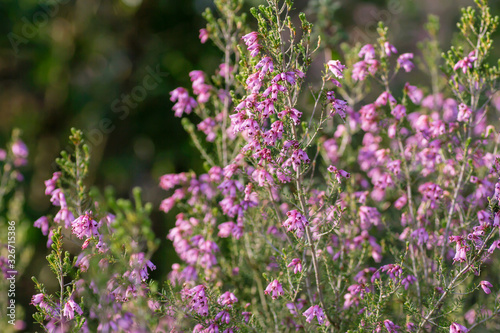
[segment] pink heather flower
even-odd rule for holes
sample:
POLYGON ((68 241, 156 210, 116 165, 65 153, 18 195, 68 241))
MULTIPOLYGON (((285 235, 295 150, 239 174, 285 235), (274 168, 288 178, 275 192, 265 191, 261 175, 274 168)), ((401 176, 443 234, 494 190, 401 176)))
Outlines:
POLYGON ((380 224, 380 214, 377 209, 378 208, 365 206, 360 206, 359 209, 360 225, 362 230, 367 230, 372 226, 370 225, 374 225, 376 226, 380 224))
POLYGON ((364 60, 373 59, 375 58, 375 51, 373 45, 369 44, 366 44, 361 48, 359 53, 358 54, 359 57, 362 58, 364 57, 364 60))
POLYGON ((401 327, 395 324, 391 321, 387 319, 385 320, 384 321, 384 325, 389 333, 397 333, 400 328, 401 327))
POLYGON ((243 317, 244 315, 244 320, 247 324, 248 323, 251 315, 251 312, 248 312, 244 311, 245 312, 242 312, 243 317))
POLYGON ((82 252, 78 255, 75 265, 76 266, 80 268, 80 270, 84 271, 84 272, 88 270, 90 262, 89 260, 90 260, 92 256, 91 254, 86 255, 84 254, 86 253, 82 252))
POLYGON ((52 192, 56 189, 57 181, 60 177, 61 176, 61 172, 54 172, 52 178, 44 182, 46 187, 45 192, 46 195, 52 195, 52 192))
POLYGON ((218 304, 222 306, 226 306, 226 305, 230 307, 235 303, 239 301, 238 300, 232 292, 227 291, 218 298, 218 304))
POLYGON ((406 326, 406 327, 409 332, 413 332, 416 328, 416 325, 414 323, 410 322, 408 322, 406 326))
POLYGON ((480 282, 480 285, 483 290, 486 294, 490 294, 491 292, 492 291, 488 288, 492 288, 494 286, 489 282, 484 280, 480 282))
POLYGON ((376 107, 378 107, 382 105, 386 105, 389 100, 390 105, 394 105, 398 102, 396 100, 389 92, 385 91, 377 98, 377 99, 374 104, 375 104, 376 107))
POLYGON ((275 113, 274 100, 270 98, 268 98, 261 102, 257 107, 258 110, 262 112, 262 116, 265 118, 266 118, 270 117, 268 116, 275 113))
POLYGON ((306 300, 302 299, 296 299, 298 300, 294 303, 287 303, 286 306, 292 315, 295 317, 298 315, 297 310, 298 310, 302 309, 307 302, 306 300))
POLYGON ((384 49, 387 56, 391 56, 391 54, 395 54, 398 53, 396 48, 388 42, 385 42, 384 45, 384 49))
POLYGON ((83 215, 80 216, 72 222, 72 232, 80 239, 85 238, 83 237, 89 238, 93 236, 98 238, 99 234, 97 229, 98 223, 91 218, 92 212, 88 211, 83 215))
POLYGON ((52 239, 54 230, 50 228, 49 233, 47 237, 47 242, 46 244, 47 248, 51 248, 49 247, 51 246, 53 242, 52 239))
POLYGON ((468 68, 472 68, 473 64, 477 59, 477 57, 475 55, 475 50, 469 53, 468 56, 460 60, 454 65, 453 70, 456 71, 459 69, 462 69, 463 73, 465 74, 468 68))
POLYGON ((355 81, 363 81, 369 73, 367 69, 367 65, 366 61, 362 61, 355 63, 353 66, 352 75, 352 79, 355 81))
POLYGON ((284 227, 289 231, 299 231, 299 233, 305 229, 305 228, 309 223, 305 217, 300 213, 297 210, 287 211, 287 220, 284 221, 282 225, 284 227))
POLYGON ((491 215, 488 211, 484 210, 479 210, 477 214, 478 220, 481 225, 486 224, 490 224, 491 215))
POLYGON ((249 75, 246 81, 247 87, 247 89, 251 91, 252 95, 249 96, 240 103, 235 109, 238 110, 243 107, 245 106, 249 108, 253 106, 253 97, 256 96, 252 94, 257 94, 260 90, 262 86, 263 82, 262 80, 261 73, 260 72, 256 72, 256 73, 249 75))
POLYGON ((275 71, 274 70, 274 67, 272 59, 269 57, 263 57, 255 67, 257 69, 261 69, 259 73, 259 78, 262 79, 263 79, 266 73, 275 71))
POLYGON ((171 98, 169 99, 173 102, 177 102, 172 108, 175 112, 175 117, 181 117, 183 113, 190 114, 195 107, 197 106, 197 102, 194 98, 190 97, 186 89, 181 87, 179 87, 170 92, 171 98))
POLYGON ((205 285, 198 285, 191 289, 184 289, 181 291, 183 298, 189 300, 189 306, 191 311, 196 311, 199 315, 204 316, 208 316, 208 301, 206 297, 205 289, 205 285))
POLYGON ((340 185, 342 177, 345 178, 350 178, 350 173, 346 172, 345 170, 339 169, 332 165, 331 165, 326 169, 330 172, 334 174, 338 182, 340 185))
POLYGON ((26 159, 28 156, 28 149, 26 145, 22 140, 18 139, 12 145, 11 149, 13 154, 15 158, 24 159, 26 159))
POLYGON ((412 102, 417 105, 420 104, 421 101, 423 97, 423 92, 415 86, 410 85, 408 82, 405 84, 404 91, 405 91, 412 102))
POLYGON ((379 62, 377 60, 373 59, 368 59, 370 60, 365 60, 367 64, 368 66, 369 64, 368 71, 371 75, 374 75, 377 71, 379 66, 379 62))
POLYGON ((159 209, 164 212, 167 213, 174 207, 176 202, 175 198, 171 197, 164 199, 161 203, 159 209))
POLYGON ((456 251, 455 255, 453 259, 453 262, 459 261, 460 262, 465 262, 467 259, 467 252, 469 249, 470 248, 462 244, 463 243, 459 241, 456 245, 456 251))
POLYGON ((205 84, 204 80, 205 80, 203 71, 198 70, 194 70, 189 73, 190 78, 192 82, 193 93, 198 96, 197 99, 198 103, 204 103, 208 101, 210 96, 210 90, 213 88, 209 85, 205 84))
POLYGON ((431 209, 435 209, 437 207, 436 202, 441 199, 443 195, 443 191, 441 187, 438 185, 431 182, 427 182, 419 186, 418 190, 423 196, 423 200, 426 201, 430 201, 431 203, 430 207, 431 209))
POLYGON ((230 320, 231 320, 230 313, 224 310, 218 313, 215 318, 216 322, 218 320, 220 320, 222 324, 223 323, 229 324, 230 320))
POLYGON ((206 139, 208 142, 212 142, 216 139, 216 134, 214 130, 216 124, 215 120, 209 117, 200 122, 197 126, 197 129, 203 132, 207 135, 206 139))
POLYGON ((404 286, 405 290, 407 290, 411 284, 415 283, 417 281, 416 277, 412 275, 409 275, 407 276, 401 280, 401 284, 404 286))
POLYGON ((330 115, 333 116, 334 114, 338 114, 342 119, 345 119, 346 117, 346 110, 348 106, 346 101, 339 99, 335 99, 332 103, 332 110, 330 115))
MULTIPOLYGON (((500 212, 496 212, 498 213, 495 213, 495 215, 493 219, 493 223, 492 226, 495 227, 499 227, 500 225, 500 212)), ((498 182, 497 185, 499 184, 498 182)), ((496 190, 495 191, 496 193, 496 190)), ((495 195, 496 197, 496 194, 495 195)))
POLYGON ((245 35, 241 38, 247 46, 248 46, 257 42, 258 38, 258 33, 254 31, 245 35))
POLYGON ((417 245, 422 245, 426 244, 429 240, 429 236, 425 228, 419 228, 412 232, 412 234, 411 234, 414 239, 417 239, 417 245))
POLYGON ((275 84, 282 81, 285 81, 291 85, 292 85, 296 84, 296 76, 300 77, 298 78, 302 78, 304 77, 304 73, 299 70, 294 70, 296 71, 291 71, 277 74, 272 80, 271 83, 275 84))
POLYGON ((407 196, 408 195, 404 194, 402 196, 397 199, 394 203, 394 207, 399 210, 401 210, 407 203, 407 196))
POLYGON ((138 277, 140 279, 134 279, 137 281, 141 280, 144 281, 148 278, 149 274, 147 269, 154 270, 157 268, 150 260, 145 260, 145 255, 142 251, 138 253, 135 253, 130 256, 129 264, 132 269, 131 278, 138 277))
POLYGON ((470 331, 465 327, 464 326, 454 322, 450 326, 450 333, 466 333, 470 331))
POLYGON ((50 198, 51 203, 55 206, 61 206, 61 201, 65 207, 66 205, 66 203, 64 194, 62 190, 58 188, 56 188, 51 194, 51 200, 50 198))
POLYGON ((398 159, 387 163, 387 169, 392 172, 395 176, 398 176, 401 172, 401 160, 398 159))
POLYGON ((296 126, 300 124, 300 119, 302 115, 302 112, 299 111, 294 108, 289 108, 287 107, 282 111, 278 113, 278 117, 283 120, 283 118, 287 115, 289 115, 290 118, 296 126))
POLYGON ((83 312, 78 304, 76 303, 71 299, 69 299, 64 306, 63 311, 63 315, 70 320, 74 318, 74 313, 75 311, 82 316, 83 312))
POLYGON ((352 79, 355 81, 363 81, 366 77, 369 74, 374 75, 378 69, 379 65, 378 61, 374 59, 365 59, 364 61, 360 61, 354 64, 353 66, 352 75, 352 79))
POLYGON ((395 264, 389 264, 381 267, 381 271, 386 273, 392 280, 397 281, 398 279, 402 274, 402 269, 399 265, 395 264))
POLYGON ((42 229, 41 230, 43 235, 46 237, 49 231, 49 222, 47 217, 46 216, 42 216, 34 222, 34 227, 42 229))
POLYGON ((234 69, 234 67, 233 66, 227 65, 224 63, 223 63, 219 65, 219 70, 217 74, 224 78, 227 76, 231 76, 234 69))
POLYGON ((70 228, 71 224, 75 219, 75 218, 72 212, 66 207, 61 207, 61 208, 54 218, 54 222, 58 223, 60 222, 64 222, 65 228, 70 228))
POLYGON ((278 297, 283 295, 284 293, 282 286, 279 282, 279 281, 275 279, 268 285, 264 292, 266 295, 270 293, 273 300, 278 298, 278 297))
POLYGON ((315 305, 308 308, 305 312, 304 310, 303 316, 305 316, 308 323, 312 323, 311 322, 316 315, 319 324, 322 325, 324 324, 325 315, 322 309, 319 305, 315 305))
POLYGON ((287 91, 287 88, 285 86, 275 83, 274 83, 266 89, 262 94, 262 97, 266 97, 270 95, 271 93, 271 98, 274 102, 275 101, 277 100, 278 92, 283 92, 287 91))
POLYGON ((39 293, 32 296, 31 303, 29 303, 33 305, 37 305, 39 304, 43 301, 44 297, 44 295, 43 293, 39 293))
POLYGON ((391 112, 391 114, 396 118, 394 119, 399 120, 406 116, 406 109, 404 105, 399 104, 395 106, 391 112))
POLYGON ((208 31, 205 29, 203 28, 199 30, 199 38, 201 43, 203 44, 208 40, 209 36, 208 31))
POLYGON ((300 259, 296 258, 294 258, 287 267, 293 267, 294 269, 294 274, 297 274, 298 272, 302 272, 302 261, 300 259))
POLYGON ((375 104, 369 104, 362 106, 359 112, 361 116, 361 127, 363 130, 368 132, 377 130, 378 126, 377 125, 377 113, 375 104))
POLYGON ((273 185, 274 181, 272 176, 266 169, 262 168, 257 168, 252 174, 253 179, 257 182, 258 186, 262 187, 266 185, 273 185))
POLYGON ((343 70, 344 70, 346 66, 341 64, 342 63, 338 60, 331 60, 327 62, 327 65, 331 72, 338 78, 342 79, 343 77, 343 70))
POLYGON ((409 60, 413 59, 413 53, 404 53, 399 56, 397 62, 398 60, 398 65, 403 68, 406 72, 410 72, 414 67, 414 64, 409 60))
POLYGON ((462 103, 458 106, 458 110, 457 121, 462 122, 468 122, 472 114, 470 108, 463 103, 462 103))
POLYGON ((166 174, 160 177, 160 187, 165 190, 168 190, 175 187, 177 184, 178 186, 181 181, 187 181, 187 179, 185 175, 179 174, 166 174))
POLYGON ((335 95, 334 91, 329 91, 326 93, 326 97, 329 102, 334 102, 335 100, 335 95))
POLYGON ((218 236, 222 238, 226 238, 230 236, 231 236, 232 232, 236 225, 234 222, 228 221, 230 222, 226 222, 222 223, 218 226, 219 232, 218 231, 218 236))
POLYGON ((246 45, 247 46, 247 50, 250 51, 251 57, 254 57, 258 55, 261 46, 258 43, 258 33, 254 31, 255 32, 251 32, 248 34, 243 36, 242 39, 246 45))

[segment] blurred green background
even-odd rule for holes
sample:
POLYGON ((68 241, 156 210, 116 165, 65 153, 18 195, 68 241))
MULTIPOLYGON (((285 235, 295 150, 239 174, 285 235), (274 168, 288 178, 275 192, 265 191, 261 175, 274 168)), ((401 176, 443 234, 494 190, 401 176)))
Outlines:
MULTIPOLYGON (((189 143, 178 118, 174 118, 168 92, 179 86, 190 87, 188 72, 198 68, 211 74, 218 66, 222 54, 209 42, 203 45, 198 42, 198 30, 206 25, 201 15, 206 7, 213 6, 210 0, 108 0, 65 0, 48 2, 34 0, 0 1, 0 27, 3 37, 0 41, 0 142, 4 147, 14 127, 21 128, 30 153, 28 166, 24 168, 27 218, 31 222, 50 212, 55 214, 45 193, 43 183, 55 171, 53 161, 66 146, 70 127, 81 128, 88 137, 92 152, 91 176, 87 183, 103 188, 109 185, 114 187, 119 197, 129 197, 133 186, 143 187, 144 199, 158 207, 165 194, 158 186, 158 178, 163 174, 192 170, 201 171, 201 161, 194 147, 189 143), (154 81, 144 81, 151 71, 161 73, 154 81)), ((443 49, 448 48, 462 6, 473 5, 472 1, 436 0, 337 1, 313 0, 296 2, 297 9, 305 11, 312 22, 319 20, 317 25, 328 43, 375 41, 375 25, 380 19, 389 26, 391 40, 401 53, 417 51, 416 42, 425 37, 423 26, 429 13, 439 16, 441 21, 440 37, 443 49)), ((163 244, 152 259, 158 268, 152 277, 164 279, 176 257, 165 237, 174 220, 175 212, 166 215, 156 210, 152 217, 156 234, 163 244)), ((27 304, 34 291, 30 275, 51 277, 45 267, 46 240, 38 229, 33 229, 30 238, 37 248, 39 257, 33 258, 30 268, 18 283, 20 303, 27 304)), ((30 310, 28 306, 28 330, 32 330, 30 310)), ((263 1, 247 1, 247 8, 263 1)), ((497 14, 499 4, 496 0, 492 4, 497 14)))

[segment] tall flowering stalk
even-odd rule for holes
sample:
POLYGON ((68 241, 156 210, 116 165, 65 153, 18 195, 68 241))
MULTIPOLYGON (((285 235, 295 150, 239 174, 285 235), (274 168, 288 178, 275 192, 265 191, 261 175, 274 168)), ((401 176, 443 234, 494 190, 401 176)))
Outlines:
POLYGON ((33 296, 31 304, 38 309, 33 318, 47 332, 76 332, 145 331, 158 324, 160 318, 154 313, 160 306, 158 302, 159 296, 154 297, 157 287, 148 283, 149 273, 157 268, 149 259, 157 245, 150 227, 151 223, 148 216, 152 208, 150 204, 142 205, 139 188, 133 190, 135 206, 128 200, 115 200, 112 192, 107 192, 104 197, 95 189, 89 191, 86 184, 90 155, 81 131, 73 129, 70 140, 74 148, 72 152, 63 152, 57 161, 60 171, 56 171, 51 178, 45 182, 46 189, 45 193, 51 197, 51 203, 60 210, 55 216, 44 216, 37 220, 34 225, 41 229, 42 233, 49 236, 47 246, 53 250, 46 258, 58 284, 58 291, 49 293, 45 283, 33 277, 38 293, 33 296), (70 245, 76 248, 76 252, 71 253, 63 247, 70 245))
MULTIPOLYGON (((228 160, 212 158, 202 151, 210 165, 206 174, 197 177, 191 174, 166 175, 160 180, 163 188, 175 193, 161 204, 166 212, 183 202, 198 208, 183 210, 169 236, 185 264, 175 264, 171 276, 173 283, 216 284, 226 280, 239 299, 248 301, 244 323, 277 330, 281 326, 311 329, 313 316, 326 330, 343 332, 350 329, 398 332, 404 327, 410 330, 426 330, 435 325, 458 329, 462 326, 442 318, 443 305, 454 305, 451 292, 479 268, 495 247, 491 245, 497 226, 494 222, 498 197, 494 186, 498 168, 495 152, 487 153, 498 141, 494 128, 485 126, 487 99, 496 88, 498 69, 484 66, 497 20, 490 15, 485 2, 478 2, 479 16, 471 9, 465 10, 460 29, 471 50, 452 49, 445 59, 450 82, 447 89, 437 71, 439 50, 435 38, 427 42, 424 54, 432 82, 431 93, 409 82, 398 88, 393 79, 415 70, 415 55, 390 44, 388 29, 380 24, 378 40, 352 51, 344 47, 346 59, 326 61, 321 84, 313 95, 313 106, 305 107, 299 101, 314 49, 311 44, 312 25, 300 14, 301 25, 298 30, 290 21, 290 2, 267 1, 267 5, 251 10, 258 23, 258 29, 242 35, 241 60, 235 70, 237 80, 232 88, 233 108, 229 115, 231 132, 237 143, 228 153, 218 152, 218 156, 233 156, 228 160), (379 97, 369 102, 367 81, 379 82, 379 97), (252 281, 253 288, 247 289, 239 281, 252 281), (402 299, 406 299, 404 307, 395 306, 402 299), (362 141, 354 142, 352 138, 361 135, 362 141)), ((433 17, 427 27, 431 38, 435 35, 437 20, 433 17)), ((207 119, 200 108, 200 129, 206 133, 207 119)), ((213 141, 229 132, 219 129, 206 140, 213 141)), ((490 281, 479 284, 490 291, 490 281)), ((198 323, 205 328, 210 319, 198 323)))

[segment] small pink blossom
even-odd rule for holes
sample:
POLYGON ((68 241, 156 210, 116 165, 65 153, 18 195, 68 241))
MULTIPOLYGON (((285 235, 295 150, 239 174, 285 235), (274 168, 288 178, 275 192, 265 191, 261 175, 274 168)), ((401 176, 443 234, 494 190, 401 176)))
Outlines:
POLYGON ((468 106, 462 103, 458 106, 458 110, 457 121, 462 122, 468 122, 472 114, 472 112, 468 106))
POLYGON ((49 231, 49 222, 47 217, 45 216, 43 216, 34 222, 34 227, 42 229, 41 230, 43 235, 46 237, 49 231))
POLYGON ((494 287, 493 286, 490 282, 484 280, 480 282, 480 285, 483 290, 486 294, 490 294, 491 292, 490 288, 494 287))
POLYGON ((276 299, 284 294, 284 292, 281 285, 278 280, 275 279, 270 283, 264 291, 265 294, 271 294, 272 299, 276 299))
POLYGON ((384 49, 387 56, 391 56, 391 54, 395 54, 398 53, 397 49, 392 45, 389 42, 385 42, 384 45, 384 49))
POLYGON ((232 292, 227 291, 219 297, 218 302, 218 304, 222 306, 226 306, 226 305, 231 307, 234 303, 238 302, 238 300, 232 292))
POLYGON ((83 237, 89 238, 93 236, 98 238, 99 234, 98 229, 98 223, 91 218, 92 212, 88 211, 83 215, 80 216, 72 222, 72 232, 80 239, 85 238, 83 237))
POLYGON ((468 68, 472 68, 473 67, 473 63, 477 60, 477 57, 475 55, 475 51, 471 51, 468 55, 468 56, 460 60, 454 65, 453 70, 456 71, 460 69, 462 69, 462 72, 465 74, 468 68))
POLYGON ((76 303, 71 299, 69 299, 64 306, 63 313, 64 316, 70 320, 74 318, 74 313, 75 311, 82 316, 83 312, 79 305, 76 303))
POLYGON ((406 72, 410 72, 414 67, 414 65, 411 61, 412 58, 413 60, 413 53, 405 53, 400 55, 397 61, 398 61, 398 65, 403 68, 406 72))
POLYGON ((346 66, 341 64, 342 63, 338 60, 331 60, 327 62, 327 65, 330 70, 333 74, 335 76, 338 78, 342 79, 343 77, 343 70, 344 70, 346 66))
POLYGON ((296 210, 292 210, 288 212, 287 213, 287 220, 284 221, 282 225, 286 228, 287 231, 298 231, 299 233, 303 231, 308 224, 309 223, 305 217, 301 213, 296 210))
POLYGON ((302 272, 302 261, 298 258, 294 258, 290 263, 287 267, 293 267, 294 269, 294 274, 296 274, 300 272, 302 272))
POLYGON ((208 40, 209 36, 208 32, 205 28, 199 30, 199 38, 201 43, 203 44, 208 40))
POLYGON ((422 90, 416 87, 411 85, 407 82, 405 85, 404 90, 408 95, 408 96, 413 103, 417 105, 420 104, 421 101, 423 97, 423 93, 422 90))
POLYGON ((303 314, 306 318, 307 323, 311 323, 314 317, 316 317, 320 325, 323 325, 325 317, 324 313, 322 309, 319 305, 314 305, 307 309, 303 314))
POLYGON ((450 326, 450 333, 466 333, 470 331, 465 327, 464 326, 454 322, 450 326))
POLYGON ((181 87, 179 87, 174 90, 170 92, 171 98, 169 99, 173 102, 177 102, 172 108, 175 112, 175 117, 181 117, 183 113, 190 114, 195 107, 197 106, 197 102, 194 98, 190 97, 186 89, 181 87))
POLYGON ((391 321, 387 319, 385 320, 384 321, 384 325, 389 333, 397 333, 400 328, 401 327, 395 324, 391 321))
POLYGON ((362 58, 364 57, 364 60, 373 59, 375 58, 375 51, 373 45, 369 44, 366 44, 361 48, 359 53, 358 54, 359 57, 362 58))

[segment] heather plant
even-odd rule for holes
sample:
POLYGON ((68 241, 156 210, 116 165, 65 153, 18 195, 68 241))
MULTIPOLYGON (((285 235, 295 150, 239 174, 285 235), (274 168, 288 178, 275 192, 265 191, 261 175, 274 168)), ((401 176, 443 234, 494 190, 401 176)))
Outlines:
POLYGON ((90 156, 80 131, 72 130, 73 153, 63 152, 57 163, 60 169, 46 184, 46 193, 59 211, 55 217, 43 217, 35 223, 48 237, 52 253, 46 258, 61 287, 52 293, 34 278, 39 293, 32 300, 38 311, 34 318, 46 331, 159 331, 228 332, 244 331, 413 332, 467 332, 482 325, 495 332, 500 307, 494 292, 499 281, 490 274, 498 263, 496 249, 500 247, 500 170, 497 93, 499 72, 489 56, 498 19, 490 14, 486 1, 478 0, 475 8, 466 8, 458 25, 460 36, 443 58, 436 37, 440 22, 431 16, 426 28, 430 37, 421 43, 422 59, 391 44, 389 28, 379 24, 378 39, 367 45, 329 45, 324 51, 341 50, 342 59, 325 60, 319 83, 308 81, 306 76, 318 68, 312 65, 321 42, 303 13, 294 17, 292 1, 267 0, 267 4, 250 9, 258 28, 250 31, 239 0, 217 0, 217 12, 206 10, 207 27, 200 30, 200 42, 212 41, 224 55, 213 76, 197 70, 190 72, 192 88, 179 87, 170 93, 173 109, 205 161, 203 175, 189 171, 161 176, 160 185, 168 194, 159 207, 166 213, 176 210, 175 225, 167 234, 181 262, 174 264, 164 284, 149 280, 149 272, 156 268, 149 258, 159 244, 150 228, 151 205, 142 203, 139 189, 134 189, 134 202, 115 198, 111 192, 88 191, 85 181, 90 156), (429 86, 411 81, 416 64, 429 75, 429 86), (74 255, 63 249, 64 242, 77 243, 79 250, 74 255), (399 85, 400 77, 408 83, 399 85))
POLYGON ((27 162, 29 152, 26 145, 21 139, 21 133, 20 129, 14 129, 10 140, 7 144, 6 149, 0 149, 0 233, 3 237, 0 241, 0 270, 2 278, 0 282, 0 312, 1 318, 0 325, 5 328, 5 332, 23 329, 23 322, 24 310, 20 304, 11 303, 15 300, 16 290, 12 286, 18 278, 25 270, 33 254, 33 249, 27 239, 27 232, 29 228, 29 223, 23 213, 24 197, 24 192, 22 187, 24 178, 22 172, 27 162), (15 317, 11 314, 15 312, 15 317))

